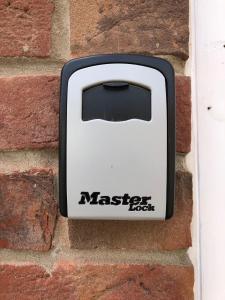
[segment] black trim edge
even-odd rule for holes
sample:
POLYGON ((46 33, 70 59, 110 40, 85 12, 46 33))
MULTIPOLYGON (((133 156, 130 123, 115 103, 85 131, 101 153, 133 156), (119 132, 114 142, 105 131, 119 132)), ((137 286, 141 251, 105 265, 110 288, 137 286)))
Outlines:
POLYGON ((60 212, 62 216, 66 217, 68 216, 67 207, 66 174, 66 137, 67 115, 67 95, 68 81, 71 75, 78 70, 84 68, 96 65, 115 63, 124 63, 140 65, 150 67, 156 69, 162 73, 166 79, 167 99, 167 195, 166 216, 166 220, 172 217, 174 209, 175 185, 175 155, 176 151, 175 144, 176 139, 175 132, 176 125, 175 102, 175 74, 172 65, 165 59, 141 55, 117 54, 106 54, 104 55, 99 55, 80 58, 71 60, 65 64, 61 72, 60 101, 59 126, 59 202, 60 212))

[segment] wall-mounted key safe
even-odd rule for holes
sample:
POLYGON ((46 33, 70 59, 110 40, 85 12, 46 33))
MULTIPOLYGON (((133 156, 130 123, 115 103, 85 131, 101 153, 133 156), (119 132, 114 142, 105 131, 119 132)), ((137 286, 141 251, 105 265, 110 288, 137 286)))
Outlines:
POLYGON ((60 128, 60 169, 59 184, 60 210, 63 216, 80 219, 157 219, 161 220, 171 217, 173 213, 174 190, 175 180, 175 95, 174 72, 170 64, 165 60, 152 57, 133 55, 102 55, 73 60, 67 63, 62 70, 61 79, 60 128))

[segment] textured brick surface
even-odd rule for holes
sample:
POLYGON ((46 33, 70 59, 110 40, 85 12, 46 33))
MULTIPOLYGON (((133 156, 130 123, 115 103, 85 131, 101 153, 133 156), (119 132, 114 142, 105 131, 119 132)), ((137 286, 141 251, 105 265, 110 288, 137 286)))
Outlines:
POLYGON ((177 172, 176 195, 176 200, 175 213, 173 217, 166 221, 103 221, 69 220, 69 235, 72 247, 82 249, 108 248, 117 249, 151 250, 173 250, 191 247, 191 243, 190 225, 192 214, 192 179, 190 173, 181 172, 177 172))
POLYGON ((53 173, 49 170, 32 170, 28 172, 18 173, 13 173, 8 175, 0 174, 0 200, 1 204, 0 217, 0 248, 27 249, 45 251, 50 249, 56 217, 57 209, 56 202, 54 198, 53 181, 53 173))
POLYGON ((176 79, 176 104, 177 102, 176 109, 176 147, 177 151, 183 153, 188 152, 190 151, 191 139, 191 84, 190 77, 182 76, 177 76, 176 79))
MULTIPOLYGON (((0 78, 0 149, 4 150, 21 149, 27 148, 32 149, 57 147, 58 143, 58 115, 59 93, 59 78, 56 76, 46 76, 22 76, 16 77, 0 78)), ((176 130, 177 136, 177 152, 188 152, 190 149, 191 123, 190 77, 180 76, 176 76, 177 94, 177 126, 176 130)))
POLYGON ((6 150, 30 148, 56 147, 58 143, 58 114, 59 92, 59 78, 56 76, 14 76, 16 77, 0 78, 0 149, 6 150))
POLYGON ((101 0, 97 1, 91 0, 71 0, 71 11, 70 15, 71 21, 71 50, 73 55, 80 56, 101 53, 116 53, 120 52, 133 53, 164 54, 168 54, 178 56, 184 59, 188 58, 188 41, 189 37, 188 22, 189 9, 188 0, 169 0, 165 1, 155 0, 150 1, 146 0, 130 0, 126 1, 118 0, 101 0))
POLYGON ((49 56, 51 44, 51 17, 53 13, 54 6, 51 0, 0 0, 0 12, 1 16, 0 21, 0 56, 31 56, 44 57, 49 56))
POLYGON ((95 299, 104 300, 180 300, 193 300, 193 269, 189 266, 173 266, 151 265, 125 265, 121 264, 101 265, 76 265, 68 262, 57 265, 50 275, 45 269, 37 265, 24 265, 20 266, 8 265, 4 265, 0 266, 0 286, 5 287, 0 290, 0 298, 5 300, 17 298, 21 300, 30 299, 34 300, 37 299, 68 299, 91 300, 95 299))

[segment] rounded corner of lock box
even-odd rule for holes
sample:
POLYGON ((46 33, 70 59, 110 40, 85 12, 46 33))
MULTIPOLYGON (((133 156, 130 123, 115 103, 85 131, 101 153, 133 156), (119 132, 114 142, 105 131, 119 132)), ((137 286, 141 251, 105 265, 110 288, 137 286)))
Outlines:
POLYGON ((168 207, 166 211, 166 215, 165 219, 166 221, 171 219, 174 215, 174 203, 172 203, 169 210, 168 207))
POLYGON ((67 218, 68 218, 68 216, 67 211, 64 210, 64 206, 63 208, 61 204, 59 206, 59 211, 61 216, 67 218))

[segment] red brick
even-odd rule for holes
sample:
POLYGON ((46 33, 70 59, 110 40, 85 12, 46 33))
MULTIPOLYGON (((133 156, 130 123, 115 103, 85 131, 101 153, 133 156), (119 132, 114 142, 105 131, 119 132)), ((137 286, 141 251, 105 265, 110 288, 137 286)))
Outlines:
POLYGON ((177 151, 183 153, 188 152, 190 151, 191 139, 191 82, 190 77, 182 76, 177 76, 176 79, 176 135, 176 145, 177 151))
POLYGON ((139 250, 143 251, 150 250, 175 250, 191 247, 191 239, 190 226, 192 215, 192 178, 189 173, 181 172, 177 172, 175 214, 171 219, 164 221, 113 221, 73 220, 69 220, 69 234, 71 246, 72 248, 83 249, 118 249, 139 250))
MULTIPOLYGON (((37 76, 20 76, 0 78, 0 142, 0 150, 7 150, 22 149, 55 148, 58 144, 58 115, 59 93, 59 80, 58 76, 48 76, 41 75, 37 76)), ((177 134, 177 152, 188 152, 190 149, 191 123, 190 77, 180 76, 176 76, 177 88, 177 126, 176 130, 177 134)))
POLYGON ((0 248, 25 249, 29 249, 42 251, 46 251, 50 248, 54 229, 57 211, 57 206, 54 197, 54 188, 53 186, 54 178, 51 170, 29 170, 31 171, 22 173, 16 172, 8 175, 0 174, 0 198, 1 202, 0 221, 0 248))
POLYGON ((5 150, 9 149, 9 150, 29 148, 31 149, 36 148, 53 147, 57 147, 58 143, 58 114, 59 92, 59 80, 58 76, 19 76, 17 77, 0 78, 0 133, 1 137, 0 142, 0 149, 5 150))
POLYGON ((0 56, 10 57, 15 56, 23 56, 30 57, 34 56, 39 57, 44 57, 49 56, 51 44, 51 18, 54 10, 54 6, 51 0, 0 0, 0 11, 1 15, 0 22, 0 56))
POLYGON ((178 56, 186 60, 188 56, 189 24, 189 0, 179 0, 175 2, 171 0, 164 1, 156 0, 149 1, 137 0, 121 1, 123 0, 101 0, 97 1, 91 0, 71 0, 70 3, 71 51, 74 56, 82 56, 101 53, 120 53, 124 52, 129 53, 166 54, 178 56))
POLYGON ((43 267, 36 265, 22 265, 18 266, 12 265, 0 265, 0 286, 5 287, 0 290, 0 298, 5 300, 17 298, 21 300, 30 299, 46 299, 50 300, 61 299, 69 299, 89 300, 93 299, 106 300, 171 300, 193 300, 193 269, 191 266, 153 265, 128 265, 124 264, 98 265, 91 264, 85 265, 76 265, 73 263, 66 262, 57 265, 50 275, 43 267))

